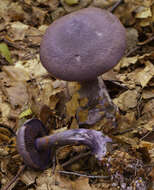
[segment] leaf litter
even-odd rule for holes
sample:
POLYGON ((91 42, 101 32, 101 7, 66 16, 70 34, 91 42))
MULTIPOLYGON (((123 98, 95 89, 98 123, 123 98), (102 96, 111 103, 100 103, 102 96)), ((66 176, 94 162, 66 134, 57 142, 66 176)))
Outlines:
MULTIPOLYGON (((92 179, 80 176, 59 174, 57 170, 63 170, 62 165, 80 154, 84 153, 88 150, 83 146, 68 146, 57 152, 57 164, 54 174, 52 168, 42 172, 37 172, 27 168, 8 189, 22 189, 26 188, 30 190, 69 189, 80 189, 97 190, 101 189, 110 190, 124 189, 129 190, 131 189, 138 190, 154 189, 154 177, 153 173, 154 157, 154 105, 153 94, 154 82, 153 78, 154 74, 154 48, 153 44, 154 20, 154 4, 152 0, 146 1, 137 0, 133 1, 124 0, 116 9, 114 12, 120 19, 127 31, 127 48, 126 53, 117 66, 103 76, 113 101, 119 109, 118 122, 118 127, 109 134, 112 138, 114 142, 100 165, 96 161, 92 156, 86 156, 67 166, 63 169, 90 175, 110 176, 110 180, 98 179, 92 179), (111 86, 106 82, 110 82, 111 86)), ((78 85, 74 83, 67 84, 65 81, 61 81, 49 75, 40 63, 39 54, 39 47, 41 38, 49 24, 60 17, 73 11, 89 6, 94 6, 107 9, 112 7, 116 0, 111 0, 107 2, 102 0, 72 1, 57 0, 49 1, 40 1, 24 0, 23 2, 7 0, 1 0, 0 5, 0 113, 0 188, 4 188, 8 183, 17 173, 23 162, 16 149, 16 144, 15 135, 17 130, 23 123, 26 120, 33 117, 38 117, 48 126, 50 133, 54 133, 71 128, 79 128, 76 116, 76 112, 79 107, 87 104, 87 98, 80 99, 77 91, 78 85), (75 2, 73 7, 70 2, 75 2), (69 90, 69 99, 67 95, 69 90)), ((88 110, 88 108, 80 112, 80 116, 81 120, 85 120, 88 110)), ((99 130, 101 126, 106 122, 104 117, 101 122, 96 126, 90 127, 99 130)))

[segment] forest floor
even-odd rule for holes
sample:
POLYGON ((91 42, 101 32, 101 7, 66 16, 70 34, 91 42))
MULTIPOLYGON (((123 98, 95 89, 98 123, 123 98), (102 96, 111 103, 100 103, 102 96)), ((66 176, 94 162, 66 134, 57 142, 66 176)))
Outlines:
MULTIPOLYGON (((54 133, 68 129, 79 128, 75 115, 78 107, 77 96, 73 95, 69 102, 63 102, 64 93, 67 83, 50 76, 40 63, 39 53, 40 43, 43 35, 48 26, 55 20, 69 13, 89 6, 100 7, 100 8, 110 10, 118 0, 111 0, 107 1, 101 0, 34 0, 1 0, 0 3, 0 189, 7 190, 69 190, 115 190, 119 189, 124 190, 154 190, 154 79, 154 4, 153 0, 123 0, 113 12, 120 20, 126 29, 127 37, 127 49, 123 57, 117 66, 102 76, 107 87, 113 102, 119 109, 119 114, 117 118, 118 127, 107 134, 112 138, 113 142, 102 162, 100 166, 91 154, 87 154, 87 148, 83 146, 66 146, 62 150, 57 152, 57 164, 55 170, 52 168, 40 172, 24 166, 23 161, 16 148, 16 132, 25 121, 30 118, 37 117, 46 125, 50 127, 50 133, 54 133), (69 174, 62 174, 58 171, 69 171, 69 174), (79 159, 73 161, 74 157, 79 159)), ((75 88, 75 83, 71 82, 71 86, 75 88)), ((100 123, 103 127, 104 119, 100 123)), ((92 125, 91 129, 98 128, 92 125)))

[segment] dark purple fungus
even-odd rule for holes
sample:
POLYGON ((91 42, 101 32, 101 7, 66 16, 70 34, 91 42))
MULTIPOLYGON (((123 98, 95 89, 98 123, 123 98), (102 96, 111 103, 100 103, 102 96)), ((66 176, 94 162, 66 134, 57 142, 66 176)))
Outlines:
POLYGON ((51 165, 57 149, 66 145, 85 145, 89 147, 92 153, 98 160, 102 160, 103 156, 105 156, 106 152, 106 143, 111 141, 110 137, 104 136, 101 132, 94 130, 84 129, 80 129, 68 130, 63 132, 57 133, 53 135, 47 136, 46 128, 45 127, 40 120, 36 119, 32 119, 27 121, 24 125, 19 128, 17 135, 17 146, 18 150, 24 161, 26 165, 32 168, 40 170, 43 170, 47 168, 51 165))
POLYGON ((79 92, 80 98, 88 98, 88 103, 83 107, 81 106, 77 112, 77 117, 79 125, 92 125, 106 117, 105 124, 112 127, 116 126, 116 116, 117 109, 115 105, 113 105, 104 83, 100 75, 106 72, 115 66, 119 61, 123 55, 126 47, 126 42, 125 29, 117 17, 108 11, 97 8, 85 8, 62 17, 51 24, 48 28, 42 40, 40 48, 40 58, 43 65, 51 75, 63 80, 70 81, 76 81, 80 83, 80 88, 79 92), (84 122, 80 118, 81 112, 89 107, 87 117, 84 122))
POLYGON ((100 75, 104 73, 109 70, 117 64, 123 55, 125 50, 126 45, 125 34, 125 29, 120 22, 118 18, 111 13, 105 10, 98 8, 87 8, 80 10, 62 17, 51 24, 48 28, 42 40, 40 48, 40 55, 41 61, 46 70, 54 76, 60 79, 68 81, 87 81, 96 79, 100 75))

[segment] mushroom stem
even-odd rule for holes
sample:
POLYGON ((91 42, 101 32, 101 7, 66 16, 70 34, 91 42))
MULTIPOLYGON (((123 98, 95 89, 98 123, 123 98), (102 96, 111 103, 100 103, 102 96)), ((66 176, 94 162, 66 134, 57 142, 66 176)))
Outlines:
POLYGON ((116 127, 116 120, 117 108, 113 103, 111 99, 104 83, 101 77, 99 77, 95 79, 96 80, 80 82, 80 89, 76 91, 79 95, 79 107, 76 112, 77 121, 80 126, 80 127, 93 126, 97 124, 97 130, 102 130, 102 126, 105 133, 112 129, 116 127))
POLYGON ((38 150, 39 151, 44 151, 48 149, 52 150, 51 151, 51 156, 54 156, 57 149, 64 146, 69 145, 85 145, 89 147, 92 152, 98 160, 101 160, 102 158, 106 153, 106 144, 107 142, 111 142, 111 140, 109 137, 105 136, 100 132, 95 130, 83 129, 74 129, 72 130, 68 130, 63 132, 57 133, 53 135, 42 137, 36 139, 36 147, 38 150))

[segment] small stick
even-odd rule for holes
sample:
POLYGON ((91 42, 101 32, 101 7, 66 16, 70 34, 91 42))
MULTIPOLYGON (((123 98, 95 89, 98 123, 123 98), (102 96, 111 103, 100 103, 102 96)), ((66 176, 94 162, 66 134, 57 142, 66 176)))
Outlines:
POLYGON ((110 13, 111 11, 113 13, 118 6, 123 3, 123 0, 121 0, 117 1, 110 9, 110 13))
POLYGON ((134 48, 127 53, 126 54, 125 56, 128 57, 133 53, 142 47, 138 46, 134 48))
POLYGON ((133 53, 139 49, 143 46, 153 41, 154 40, 154 36, 151 36, 151 37, 143 42, 139 42, 136 47, 129 51, 125 56, 128 57, 133 53))
POLYGON ((63 164, 62 163, 62 167, 65 167, 73 163, 78 160, 87 156, 91 154, 91 151, 88 152, 84 153, 82 153, 80 154, 71 159, 63 164))
POLYGON ((111 177, 109 176, 95 176, 91 175, 81 174, 76 172, 62 171, 58 171, 58 173, 63 174, 74 175, 82 177, 93 178, 105 179, 109 179, 111 177))
POLYGON ((141 141, 149 135, 152 131, 148 131, 141 139, 140 137, 140 141, 141 141))
POLYGON ((134 130, 134 128, 128 128, 130 129, 126 129, 124 130, 119 132, 119 131, 112 134, 115 136, 124 134, 130 132, 134 130))
POLYGON ((138 45, 141 46, 145 45, 149 43, 154 40, 154 36, 152 36, 146 40, 142 42, 139 42, 138 45))
POLYGON ((12 178, 10 182, 6 185, 7 186, 1 189, 2 190, 8 190, 8 189, 13 183, 17 181, 18 178, 25 169, 26 167, 26 165, 25 165, 21 166, 21 167, 18 171, 15 177, 12 178))

